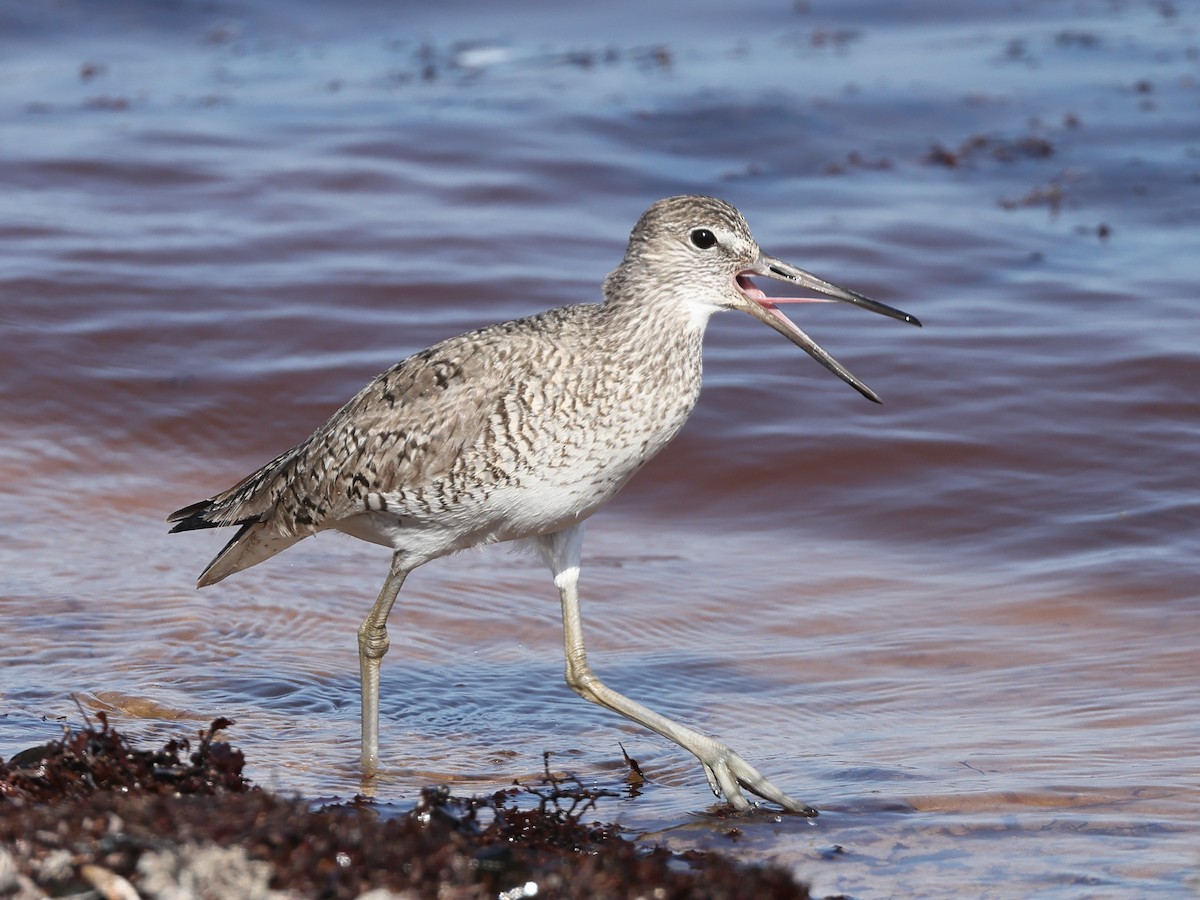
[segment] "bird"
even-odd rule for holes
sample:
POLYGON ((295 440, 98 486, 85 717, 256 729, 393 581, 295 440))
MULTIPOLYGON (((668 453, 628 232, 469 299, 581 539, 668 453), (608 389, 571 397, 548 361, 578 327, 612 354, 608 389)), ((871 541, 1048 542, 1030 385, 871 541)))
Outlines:
POLYGON ((578 694, 655 732, 698 758, 714 795, 740 813, 753 808, 742 790, 792 813, 815 817, 817 810, 790 797, 726 744, 668 718, 603 684, 588 663, 581 622, 579 584, 585 522, 679 433, 701 394, 702 338, 713 313, 739 310, 774 328, 873 403, 881 399, 779 310, 781 302, 842 302, 918 326, 917 318, 763 253, 738 209, 714 197, 687 195, 658 200, 637 220, 621 263, 604 279, 602 302, 568 305, 454 336, 408 357, 380 374, 304 440, 228 489, 170 513, 171 533, 229 526, 239 529, 199 576, 197 587, 208 586, 270 558, 310 535, 332 529, 392 550, 388 577, 357 632, 361 681, 361 763, 365 774, 379 769, 379 682, 381 662, 389 647, 387 620, 407 575, 421 565, 465 549, 498 542, 516 542, 535 551, 549 568, 562 606, 566 683, 578 694), (817 297, 768 297, 752 278, 765 277, 817 292, 817 297))

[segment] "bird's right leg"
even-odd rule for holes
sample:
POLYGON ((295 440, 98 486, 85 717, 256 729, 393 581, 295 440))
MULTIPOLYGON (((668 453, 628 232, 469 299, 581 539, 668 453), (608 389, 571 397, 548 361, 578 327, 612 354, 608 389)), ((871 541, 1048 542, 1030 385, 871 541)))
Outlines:
POLYGON ((583 698, 614 711, 654 731, 693 754, 701 762, 713 793, 741 812, 751 807, 742 793, 742 788, 800 815, 817 816, 817 810, 790 797, 728 746, 655 712, 607 686, 592 672, 586 657, 579 608, 578 585, 582 538, 582 523, 569 529, 539 538, 539 549, 552 570, 562 603, 566 665, 565 677, 569 686, 583 698))
POLYGON ((361 680, 361 721, 362 735, 361 758, 363 769, 369 773, 378 767, 379 687, 381 661, 390 644, 386 629, 387 619, 409 570, 400 567, 398 553, 393 559, 391 570, 375 603, 358 631, 361 680))

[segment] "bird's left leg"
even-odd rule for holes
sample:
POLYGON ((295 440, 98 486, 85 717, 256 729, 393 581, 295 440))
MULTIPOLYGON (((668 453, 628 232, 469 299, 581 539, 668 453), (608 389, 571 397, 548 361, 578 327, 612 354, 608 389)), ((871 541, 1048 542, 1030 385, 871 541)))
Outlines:
POLYGON ((372 773, 378 766, 379 686, 381 661, 391 644, 386 629, 386 622, 408 571, 400 566, 400 556, 397 552, 393 559, 391 570, 375 603, 360 627, 358 633, 361 681, 361 729, 362 733, 361 760, 365 772, 372 773))
POLYGON ((583 698, 614 711, 656 732, 696 756, 702 764, 714 794, 727 800, 737 810, 747 810, 751 806, 742 793, 743 788, 790 811, 809 816, 818 815, 816 810, 789 797, 726 745, 657 713, 606 686, 593 674, 587 661, 579 610, 578 585, 583 529, 582 523, 568 529, 538 538, 538 548, 553 573, 562 603, 566 662, 565 678, 569 686, 583 698))

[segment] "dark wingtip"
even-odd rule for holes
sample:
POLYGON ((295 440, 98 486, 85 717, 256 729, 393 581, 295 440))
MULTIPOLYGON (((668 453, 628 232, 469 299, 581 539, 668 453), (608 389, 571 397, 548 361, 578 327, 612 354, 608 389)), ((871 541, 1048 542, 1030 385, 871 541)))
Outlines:
POLYGON ((168 515, 166 522, 178 522, 201 514, 211 508, 212 504, 212 499, 207 499, 186 506, 176 510, 168 515))
POLYGON ((182 508, 170 514, 167 518, 168 522, 176 523, 167 533, 174 533, 197 530, 224 527, 228 525, 241 525, 245 522, 231 522, 213 521, 209 517, 213 510, 215 505, 212 500, 204 500, 182 508))

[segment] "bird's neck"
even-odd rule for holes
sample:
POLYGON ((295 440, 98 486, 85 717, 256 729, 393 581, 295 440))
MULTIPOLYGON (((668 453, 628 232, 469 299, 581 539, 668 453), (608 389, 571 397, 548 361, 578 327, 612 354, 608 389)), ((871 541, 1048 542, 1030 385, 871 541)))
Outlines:
POLYGON ((682 343, 695 347, 697 354, 711 315, 718 310, 715 306, 689 299, 689 289, 686 283, 664 282, 650 278, 624 263, 607 277, 604 284, 604 312, 619 330, 629 333, 644 345, 666 343, 675 347, 682 343))

